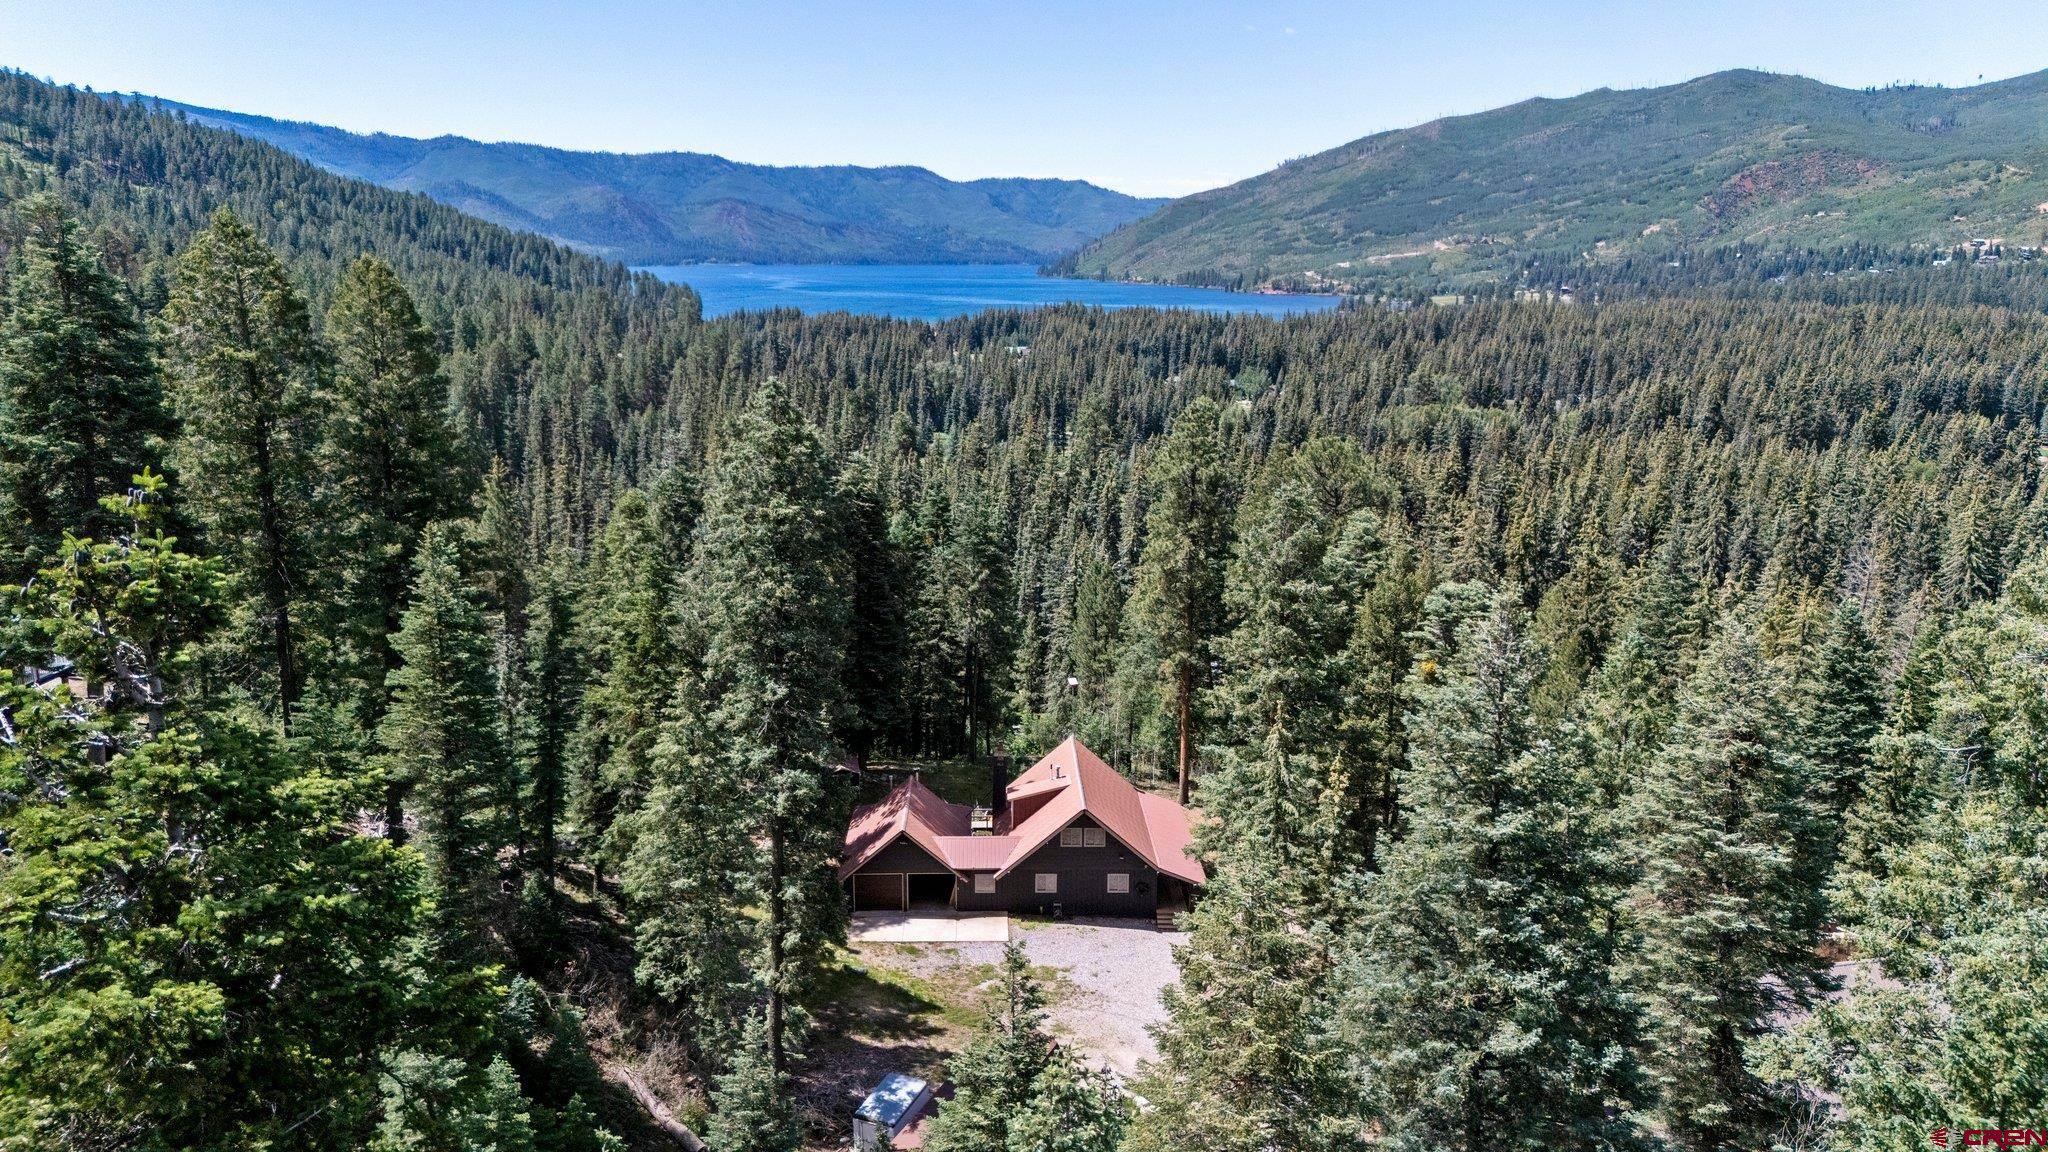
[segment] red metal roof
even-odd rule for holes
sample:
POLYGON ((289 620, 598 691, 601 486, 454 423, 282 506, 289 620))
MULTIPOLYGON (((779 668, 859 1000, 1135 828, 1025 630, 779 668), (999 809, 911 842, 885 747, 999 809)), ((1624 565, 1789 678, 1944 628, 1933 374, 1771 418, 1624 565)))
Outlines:
POLYGON ((942 863, 948 859, 939 841, 943 837, 966 837, 970 831, 971 810, 967 806, 951 804, 938 796, 913 775, 880 801, 855 810, 843 843, 839 875, 842 881, 903 834, 942 863))
POLYGON ((1013 827, 1004 822, 996 835, 969 836, 970 809, 941 800, 914 776, 877 803, 857 810, 848 828, 839 876, 845 880, 900 836, 906 836, 955 872, 994 871, 1003 876, 1020 865, 1056 834, 1084 813, 1160 873, 1199 884, 1207 880, 1202 865, 1190 855, 1191 815, 1171 800, 1142 793, 1072 736, 1005 788, 1009 801, 1044 795, 1044 802, 1013 827))

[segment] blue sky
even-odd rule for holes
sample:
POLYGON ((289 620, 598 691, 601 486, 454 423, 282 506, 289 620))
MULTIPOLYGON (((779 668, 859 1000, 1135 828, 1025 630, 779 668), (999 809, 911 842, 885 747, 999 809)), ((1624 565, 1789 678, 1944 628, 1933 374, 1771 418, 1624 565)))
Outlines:
POLYGON ((1176 195, 1223 184, 1374 131, 1543 95, 1667 83, 1735 65, 1796 72, 1852 87, 1906 81, 1961 85, 2048 68, 2048 4, 1952 1, 1613 3, 1492 0, 1379 3, 1059 3, 654 2, 566 3, 361 0, 330 4, 163 0, 0 0, 0 63, 65 82, 347 127, 424 136, 446 133, 614 151, 696 150, 762 163, 916 163, 955 178, 1007 175, 1080 177, 1139 194, 1176 195))

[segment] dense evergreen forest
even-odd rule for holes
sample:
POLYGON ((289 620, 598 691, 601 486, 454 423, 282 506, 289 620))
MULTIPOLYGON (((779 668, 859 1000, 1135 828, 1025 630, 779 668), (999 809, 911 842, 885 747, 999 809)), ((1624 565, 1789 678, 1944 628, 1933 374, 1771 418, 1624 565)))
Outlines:
POLYGON ((1072 731, 1142 782, 1191 795, 1211 882, 1194 911, 1141 1111, 1047 1036, 1031 972, 1012 962, 930 1146, 962 1149, 1921 1148, 1932 1127, 2001 1127, 2040 1115, 2048 1073, 2048 891, 2043 891, 2048 331, 2027 270, 1927 265, 1884 278, 1640 277, 1592 299, 1368 309, 1290 320, 1054 308, 928 324, 776 312, 703 322, 689 293, 132 105, 0 75, 0 506, 0 1149, 585 1149, 670 1146, 694 1127, 720 1152, 835 1142, 837 1118, 798 1109, 822 972, 846 925, 832 864, 856 787, 841 762, 1032 756, 1072 731), (623 1085, 607 1071, 624 1046, 656 1054, 668 1083, 623 1085))

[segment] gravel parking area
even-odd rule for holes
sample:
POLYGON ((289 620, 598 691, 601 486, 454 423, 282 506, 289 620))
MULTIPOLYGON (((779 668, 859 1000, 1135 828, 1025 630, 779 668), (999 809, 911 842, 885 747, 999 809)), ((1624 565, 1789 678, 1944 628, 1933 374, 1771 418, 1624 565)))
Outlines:
MULTIPOLYGON (((1160 992, 1178 976, 1171 949, 1187 939, 1184 933, 1161 933, 1146 921, 1088 918, 1051 922, 1012 918, 1011 936, 1024 945, 1033 965, 1058 971, 1061 980, 1050 1015, 1056 1033, 1078 1051, 1129 1079, 1141 1063, 1158 1055, 1148 1028, 1165 1017, 1160 992)), ((941 975, 946 968, 1000 963, 1003 945, 997 943, 965 942, 915 947, 896 945, 885 954, 871 954, 869 959, 926 979, 941 975)))

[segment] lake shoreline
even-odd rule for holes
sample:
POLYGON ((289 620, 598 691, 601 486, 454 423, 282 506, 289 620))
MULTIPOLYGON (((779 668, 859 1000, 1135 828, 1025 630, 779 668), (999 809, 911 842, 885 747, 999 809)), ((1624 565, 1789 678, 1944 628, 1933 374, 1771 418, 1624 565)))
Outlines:
POLYGON ((1070 303, 1110 309, 1148 308, 1279 317, 1336 310, 1345 298, 1337 294, 1291 293, 1266 290, 1243 292, 1210 286, 1176 285, 1048 275, 1030 264, 740 264, 707 262, 699 264, 640 266, 633 270, 689 286, 700 295, 707 319, 736 312, 794 308, 810 314, 841 312, 935 321, 992 310, 1040 308, 1070 303))

